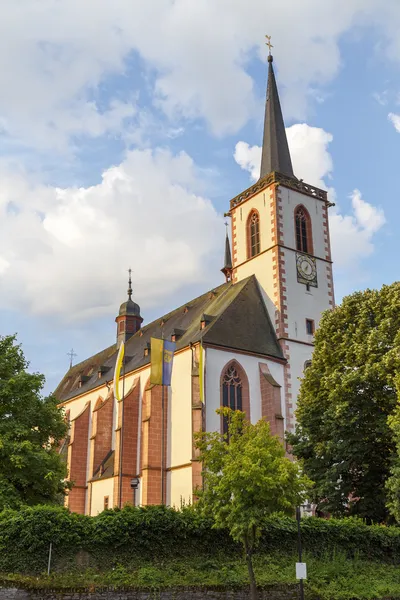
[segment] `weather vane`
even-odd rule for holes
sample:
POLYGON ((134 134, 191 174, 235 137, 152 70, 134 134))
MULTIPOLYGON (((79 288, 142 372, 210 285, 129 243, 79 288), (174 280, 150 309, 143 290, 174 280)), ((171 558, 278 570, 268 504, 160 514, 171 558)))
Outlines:
POLYGON ((273 48, 273 45, 271 43, 271 36, 265 35, 267 36, 265 36, 268 41, 267 40, 266 44, 269 49, 269 55, 271 55, 271 48, 273 48))
POLYGON ((70 357, 70 368, 72 368, 73 364, 73 358, 76 357, 77 357, 77 355, 72 348, 70 352, 66 354, 70 357))
POLYGON ((133 292, 132 287, 132 280, 131 278, 132 270, 130 267, 128 270, 129 275, 128 286, 128 296, 130 300, 133 292))

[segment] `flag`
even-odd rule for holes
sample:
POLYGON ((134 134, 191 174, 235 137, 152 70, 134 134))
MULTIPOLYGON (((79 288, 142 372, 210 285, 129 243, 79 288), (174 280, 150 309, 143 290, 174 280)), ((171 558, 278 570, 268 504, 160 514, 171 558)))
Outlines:
POLYGON ((123 364, 124 356, 125 351, 124 342, 122 342, 119 350, 115 367, 114 378, 114 398, 118 401, 122 400, 119 393, 119 385, 121 370, 123 364))
POLYGON ((151 338, 151 368, 150 383, 157 385, 170 385, 171 383, 173 359, 176 343, 172 342, 163 339, 151 338))
POLYGON ((199 352, 199 385, 200 399, 203 404, 204 402, 204 359, 202 343, 200 341, 199 352))

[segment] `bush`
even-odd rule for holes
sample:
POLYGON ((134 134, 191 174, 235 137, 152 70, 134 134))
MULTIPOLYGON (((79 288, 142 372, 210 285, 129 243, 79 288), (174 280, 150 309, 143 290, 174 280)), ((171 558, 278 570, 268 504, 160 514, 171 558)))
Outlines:
MULTIPOLYGON (((95 517, 89 517, 72 513, 61 507, 38 506, 17 511, 7 510, 0 513, 0 572, 7 573, 39 574, 46 571, 50 541, 53 546, 52 570, 65 571, 86 569, 90 567, 104 571, 112 568, 147 567, 149 563, 157 565, 170 558, 197 557, 198 562, 217 561, 219 556, 240 558, 241 548, 229 536, 225 530, 212 529, 212 522, 202 517, 191 507, 178 511, 169 508, 157 506, 108 510, 95 517)), ((377 525, 368 526, 358 519, 328 520, 305 517, 302 521, 302 537, 304 549, 311 556, 325 556, 339 551, 349 557, 357 556, 370 560, 396 563, 400 562, 400 528, 377 525)), ((297 546, 297 525, 294 519, 277 516, 266 521, 258 550, 259 555, 278 553, 293 554, 297 546)), ((150 576, 145 569, 143 577, 150 576)))

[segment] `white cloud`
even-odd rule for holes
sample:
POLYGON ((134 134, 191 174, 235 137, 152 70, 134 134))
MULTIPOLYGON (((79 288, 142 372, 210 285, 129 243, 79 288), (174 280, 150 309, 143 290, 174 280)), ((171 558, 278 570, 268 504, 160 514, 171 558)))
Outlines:
MULTIPOLYGON (((326 188, 323 178, 326 177, 330 178, 333 168, 332 158, 328 151, 328 145, 333 139, 332 135, 317 127, 311 127, 304 123, 300 124, 296 124, 286 129, 286 132, 294 171, 297 176, 310 184, 326 188)), ((249 171, 252 180, 256 181, 259 177, 261 161, 261 147, 257 146, 250 146, 246 142, 240 141, 235 145, 234 159, 245 170, 249 171)))
MULTIPOLYGON (((135 112, 136 100, 111 98, 111 104, 105 107, 93 99, 108 75, 125 75, 127 59, 134 50, 144 59, 144 67, 154 73, 157 102, 170 117, 203 117, 216 135, 235 132, 258 113, 259 100, 255 92, 252 79, 246 70, 248 63, 256 54, 265 61, 266 51, 264 44, 265 22, 274 40, 277 67, 287 118, 304 119, 309 99, 323 97, 319 90, 337 74, 341 64, 338 41, 343 34, 357 27, 369 33, 371 23, 381 35, 379 50, 396 60, 400 59, 399 25, 400 11, 398 0, 342 0, 303 0, 297 3, 292 0, 252 0, 251 8, 242 0, 154 0, 147 2, 135 0, 53 0, 3 0, 1 8, 0 31, 0 128, 13 140, 36 147, 64 147, 70 136, 83 134, 92 136, 125 131, 126 122, 135 112)), ((132 95, 137 91, 139 74, 135 71, 131 85, 132 95)))
POLYGON ((389 113, 388 116, 388 118, 392 123, 398 133, 400 133, 400 115, 398 115, 394 113, 389 113))
POLYGON ((383 210, 374 206, 362 199, 360 190, 355 189, 351 195, 352 214, 342 215, 337 206, 330 210, 330 226, 332 253, 335 267, 342 272, 353 274, 357 273, 361 261, 371 255, 374 251, 374 236, 382 227, 386 222, 383 210))
POLYGON ((384 225, 386 221, 383 210, 375 207, 363 200, 361 196, 361 192, 355 188, 351 197, 352 199, 352 204, 356 220, 362 228, 371 233, 375 233, 384 225))
POLYGON ((175 156, 166 150, 148 151, 130 151, 123 163, 104 171, 101 183, 92 187, 62 189, 31 183, 25 176, 3 172, 0 196, 0 306, 27 310, 35 314, 57 314, 70 318, 114 312, 124 297, 124 283, 127 267, 132 266, 134 273, 135 297, 146 309, 157 305, 182 287, 195 283, 211 284, 217 273, 207 269, 208 257, 222 255, 222 221, 209 201, 201 195, 200 178, 190 157, 185 152, 175 156))
POLYGON ((250 174, 252 180, 255 181, 259 178, 260 174, 261 156, 261 146, 250 146, 247 142, 240 141, 236 144, 234 154, 234 158, 237 163, 242 169, 247 170, 250 174))
MULTIPOLYGON (((330 208, 330 229, 333 260, 336 268, 341 272, 356 272, 361 260, 369 256, 374 250, 373 237, 382 227, 385 223, 384 211, 363 200, 360 190, 355 189, 351 196, 351 214, 343 214, 338 206, 330 208)), ((306 182, 328 190, 330 200, 334 202, 336 194, 333 188, 327 188, 325 180, 332 178, 333 164, 328 148, 333 139, 332 135, 319 128, 311 127, 304 123, 295 125, 286 130, 295 174, 306 182)), ((252 179, 257 180, 259 176, 261 157, 261 148, 257 146, 250 147, 247 143, 241 141, 236 144, 234 157, 239 166, 250 173, 252 179)))

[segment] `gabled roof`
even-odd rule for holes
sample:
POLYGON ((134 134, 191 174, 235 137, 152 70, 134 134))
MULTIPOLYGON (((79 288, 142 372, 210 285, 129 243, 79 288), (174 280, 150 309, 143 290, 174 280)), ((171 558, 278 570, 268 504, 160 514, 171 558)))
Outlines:
MULTIPOLYGON (((284 358, 273 328, 256 279, 254 275, 237 283, 226 283, 204 294, 145 326, 127 341, 125 351, 126 361, 125 370, 127 374, 149 364, 151 357, 143 351, 150 345, 150 337, 170 339, 175 330, 181 330, 182 335, 177 339, 177 351, 201 340, 206 344, 272 357, 283 360, 284 358), (201 329, 201 321, 206 314, 205 327, 201 329)), ((106 383, 112 380, 117 354, 117 346, 113 345, 83 362, 72 367, 66 374, 54 393, 59 401, 63 402, 106 383), (99 377, 98 372, 101 365, 109 370, 99 377), (79 380, 82 375, 87 375, 80 388, 79 380)))

